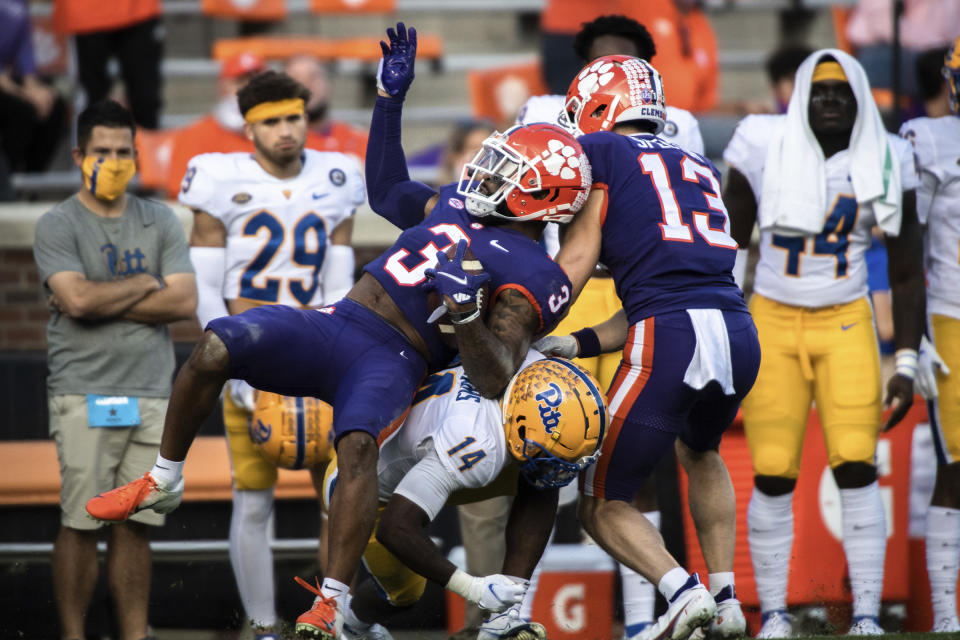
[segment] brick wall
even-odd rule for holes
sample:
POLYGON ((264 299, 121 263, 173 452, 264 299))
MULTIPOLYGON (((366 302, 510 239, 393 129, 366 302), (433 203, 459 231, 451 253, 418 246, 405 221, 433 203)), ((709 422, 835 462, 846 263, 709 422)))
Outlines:
MULTIPOLYGON (((0 249, 0 316, 0 350, 46 350, 45 331, 49 313, 31 248, 25 249, 0 249)), ((196 320, 176 322, 170 327, 175 341, 180 342, 194 342, 200 337, 200 328, 196 320)))

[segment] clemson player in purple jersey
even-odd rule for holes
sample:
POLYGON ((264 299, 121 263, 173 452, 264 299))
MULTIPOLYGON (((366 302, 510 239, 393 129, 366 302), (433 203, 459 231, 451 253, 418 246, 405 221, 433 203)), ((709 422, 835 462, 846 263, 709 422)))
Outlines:
MULTIPOLYGON (((519 367, 533 338, 550 331, 566 311, 571 295, 570 280, 537 243, 546 221, 568 222, 585 202, 591 185, 589 164, 570 133, 551 125, 520 127, 490 137, 462 182, 437 191, 409 180, 400 139, 400 113, 404 95, 413 79, 417 35, 400 24, 388 33, 369 141, 366 171, 371 207, 404 231, 394 245, 364 269, 363 276, 341 302, 314 311, 269 305, 212 321, 175 383, 157 465, 139 481, 90 500, 87 509, 95 518, 121 520, 140 508, 168 512, 179 504, 183 483, 179 470, 202 419, 211 412, 226 378, 244 379, 256 388, 287 395, 319 397, 333 405, 339 474, 338 489, 331 504, 327 573, 313 607, 297 619, 298 634, 328 640, 340 637, 343 602, 376 517, 378 443, 386 440, 401 422, 425 373, 445 367, 458 351, 444 343, 433 319, 440 310, 428 307, 428 289, 436 290, 453 325, 463 367, 476 389, 485 397, 497 397, 519 367), (462 263, 467 245, 485 269, 482 273, 467 272, 462 263), (483 323, 481 293, 486 282, 490 289, 489 322, 483 323), (457 252, 451 261, 443 252, 456 244, 457 252)), ((549 535, 556 504, 556 492, 515 506, 512 525, 525 534, 508 545, 503 575, 475 578, 459 571, 451 574, 447 587, 476 603, 478 593, 502 594, 496 606, 485 600, 485 607, 498 612, 518 602, 549 535)))
POLYGON ((613 420, 598 463, 581 477, 580 519, 586 530, 607 552, 654 583, 671 605, 662 618, 630 638, 683 639, 708 624, 710 635, 730 639, 744 634, 745 622, 733 589, 735 515, 732 483, 716 447, 757 375, 760 354, 756 331, 732 272, 738 246, 729 234, 729 223, 720 194, 720 174, 709 161, 657 136, 664 124, 664 100, 660 74, 643 59, 608 55, 587 65, 573 82, 567 96, 567 113, 591 162, 595 188, 583 212, 566 229, 557 259, 579 292, 598 261, 609 267, 624 309, 606 323, 575 332, 572 336, 547 338, 536 346, 569 356, 589 356, 623 347, 622 361, 607 396, 613 420), (630 502, 675 440, 677 453, 691 477, 690 505, 710 574, 710 593, 669 555, 657 530, 630 502))

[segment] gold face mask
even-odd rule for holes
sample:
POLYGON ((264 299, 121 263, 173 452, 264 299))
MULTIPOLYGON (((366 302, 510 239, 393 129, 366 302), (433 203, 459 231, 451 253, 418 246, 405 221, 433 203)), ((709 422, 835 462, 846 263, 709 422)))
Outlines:
POLYGON ((95 156, 86 156, 81 165, 85 188, 97 198, 112 201, 124 193, 128 184, 136 172, 135 161, 131 158, 103 158, 95 156))

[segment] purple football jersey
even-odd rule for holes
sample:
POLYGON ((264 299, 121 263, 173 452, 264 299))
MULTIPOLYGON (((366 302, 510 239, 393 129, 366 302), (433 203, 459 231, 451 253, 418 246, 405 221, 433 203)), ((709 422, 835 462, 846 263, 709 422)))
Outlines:
POLYGON ((592 164, 594 187, 607 189, 608 202, 602 223, 601 263, 609 267, 630 322, 672 311, 695 308, 714 308, 724 310, 746 310, 742 293, 730 273, 735 261, 737 245, 729 234, 729 220, 720 196, 720 173, 709 160, 650 134, 625 136, 608 132, 598 132, 578 138, 592 164))
POLYGON ((426 341, 431 355, 430 369, 446 366, 457 352, 443 344, 436 324, 428 324, 427 319, 433 310, 428 308, 427 294, 421 286, 426 279, 425 271, 436 265, 436 254, 463 239, 467 240, 470 248, 490 276, 491 304, 503 289, 510 288, 520 291, 530 302, 539 314, 538 335, 547 334, 565 314, 571 295, 571 283, 561 268, 553 262, 540 244, 517 231, 495 224, 484 224, 500 220, 475 218, 466 211, 463 199, 456 191, 456 183, 440 189, 438 203, 422 223, 404 231, 392 247, 364 267, 384 288, 412 325, 426 341))

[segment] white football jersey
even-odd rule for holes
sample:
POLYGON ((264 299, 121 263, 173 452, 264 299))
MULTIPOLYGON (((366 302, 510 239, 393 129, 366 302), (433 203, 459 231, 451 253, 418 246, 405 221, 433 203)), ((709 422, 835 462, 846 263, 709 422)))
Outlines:
MULTIPOLYGON (((466 377, 462 365, 430 375, 414 398, 413 405, 403 424, 391 438, 381 445, 378 463, 379 500, 387 501, 409 470, 434 449, 458 489, 479 488, 490 484, 512 460, 507 450, 500 404, 498 400, 483 398, 466 377)), ((538 352, 530 350, 521 368, 544 357, 538 352)))
POLYGON ((928 225, 925 237, 925 264, 928 287, 927 312, 960 319, 960 117, 951 115, 938 118, 917 118, 902 124, 900 134, 913 144, 921 184, 917 193, 918 215, 921 223, 928 225))
MULTIPOLYGON (((697 119, 689 111, 671 106, 666 106, 666 123, 664 129, 659 135, 686 150, 704 155, 704 144, 697 119)), ((565 106, 566 96, 560 95, 543 95, 530 97, 517 114, 516 123, 525 125, 536 122, 547 122, 553 124, 561 124, 560 116, 565 106)))
MULTIPOLYGON (((857 203, 850 177, 850 153, 846 149, 827 159, 825 165, 828 209, 824 212, 824 225, 820 234, 803 236, 787 236, 768 231, 761 231, 759 253, 753 289, 766 297, 788 305, 808 307, 821 307, 850 302, 868 294, 867 266, 863 256, 871 243, 871 230, 876 223, 872 205, 857 203)), ((785 115, 750 115, 740 122, 724 153, 724 160, 744 175, 751 186, 759 208, 762 195, 763 171, 769 143, 785 122, 785 115)), ((918 183, 911 149, 907 142, 892 134, 887 134, 893 153, 900 163, 902 191, 915 189, 918 183)))
POLYGON ((249 153, 209 153, 196 156, 189 162, 179 196, 180 202, 189 207, 201 210, 222 221, 227 230, 225 271, 223 289, 223 299, 247 299, 261 304, 276 303, 302 307, 323 305, 322 273, 329 234, 366 200, 361 170, 355 158, 344 154, 306 149, 302 169, 297 177, 281 180, 266 172, 249 153))

